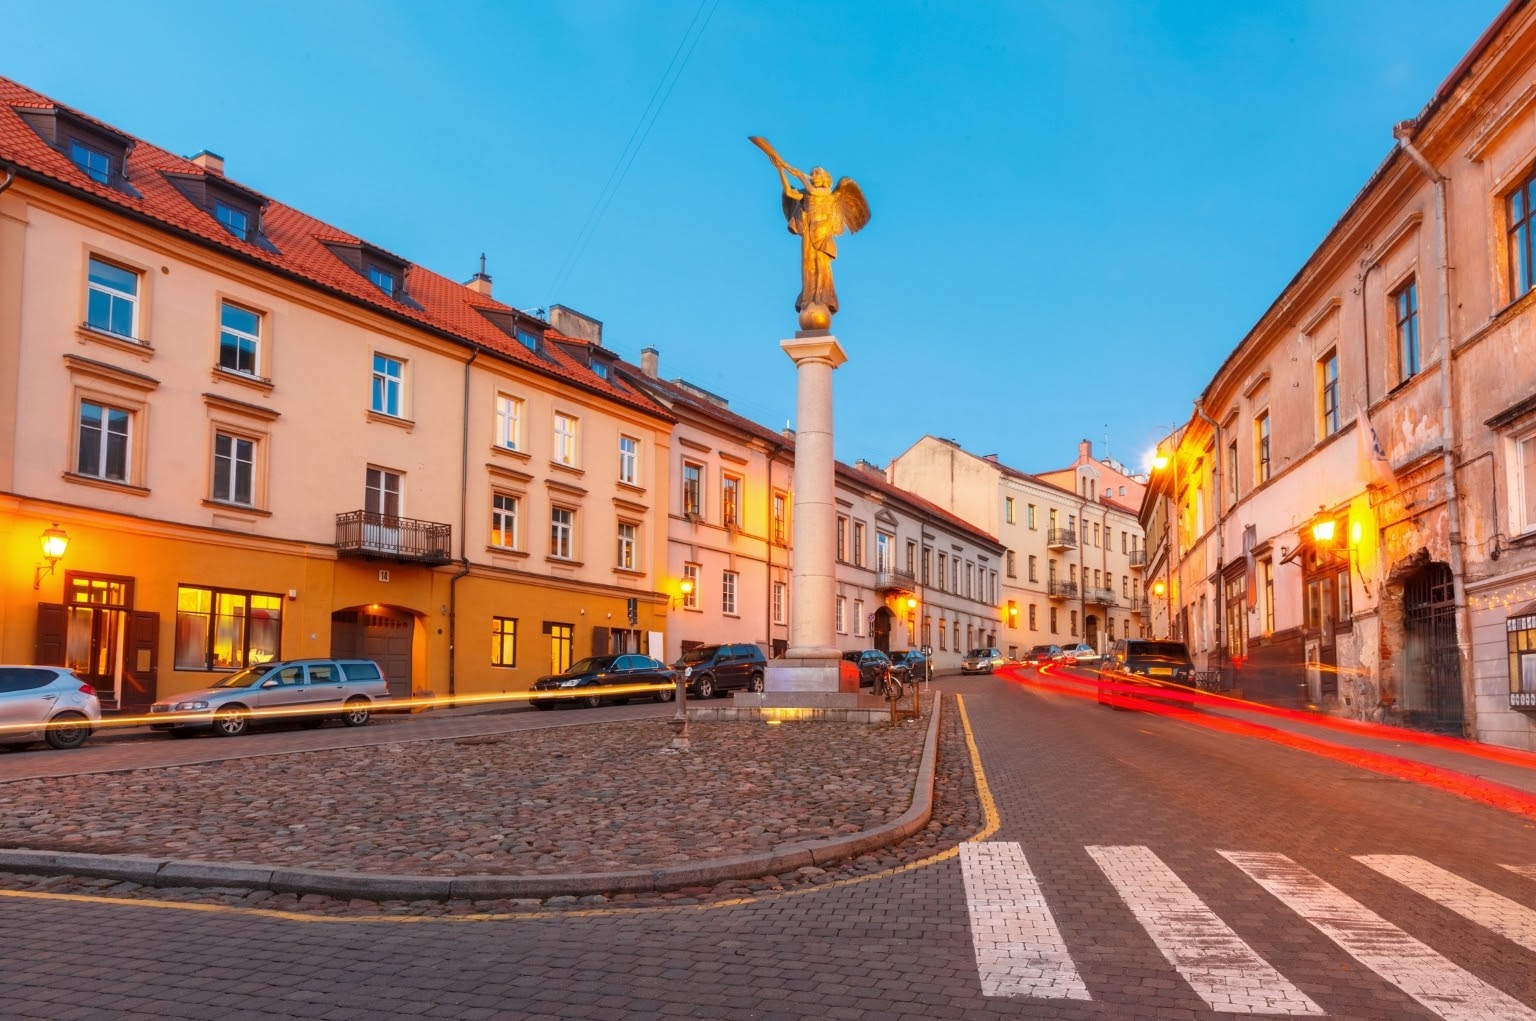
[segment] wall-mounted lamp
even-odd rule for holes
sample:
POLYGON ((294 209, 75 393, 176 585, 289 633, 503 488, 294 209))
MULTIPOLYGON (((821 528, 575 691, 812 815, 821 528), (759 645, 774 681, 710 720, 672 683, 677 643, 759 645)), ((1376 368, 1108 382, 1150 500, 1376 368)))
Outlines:
POLYGON ((34 589, 39 589, 42 575, 53 573, 58 561, 64 557, 69 541, 67 533, 59 527, 57 522, 41 534, 42 555, 46 563, 37 565, 34 580, 34 589))
POLYGON ((1153 595, 1160 597, 1164 595, 1167 590, 1165 582, 1161 580, 1155 580, 1152 586, 1153 595))
POLYGON ((1171 460, 1169 456, 1163 453, 1159 453, 1152 458, 1152 466, 1154 470, 1163 470, 1170 464, 1171 460))
POLYGON ((1016 627, 1018 623, 1019 613, 1019 608, 1016 600, 1009 599, 1007 606, 1007 611, 1008 625, 1011 627, 1016 627))
POLYGON ((684 578, 679 584, 679 589, 680 595, 673 600, 673 608, 680 607, 685 604, 688 598, 694 591, 694 582, 688 578, 684 578))

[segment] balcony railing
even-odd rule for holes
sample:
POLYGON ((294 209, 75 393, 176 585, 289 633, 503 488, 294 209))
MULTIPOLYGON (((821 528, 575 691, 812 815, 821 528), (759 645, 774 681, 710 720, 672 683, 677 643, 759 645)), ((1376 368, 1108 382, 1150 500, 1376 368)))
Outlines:
POLYGON ((901 591, 913 591, 915 587, 915 577, 913 571, 897 568, 885 568, 877 572, 875 589, 882 591, 896 590, 901 591))
POLYGON ((447 563, 451 558, 451 525, 360 511, 337 514, 336 531, 336 547, 339 555, 384 557, 397 560, 430 563, 447 563))
POLYGON ((1049 548, 1058 549, 1077 548, 1078 541, 1075 529, 1065 528, 1049 528, 1048 533, 1047 544, 1049 548))
POLYGON ((1075 598, 1078 593, 1078 587, 1075 582, 1056 580, 1050 580, 1047 584, 1047 593, 1050 598, 1075 598))
POLYGON ((1108 606, 1116 606, 1119 598, 1113 589, 1103 588, 1084 588, 1084 601, 1090 604, 1108 606))
POLYGON ((1147 553, 1145 549, 1138 549, 1130 551, 1129 558, 1130 567, 1134 569, 1144 569, 1147 564, 1147 553))
POLYGON ((1141 614, 1146 612, 1148 608, 1148 602, 1144 596, 1137 595, 1133 595, 1123 601, 1125 605, 1132 614, 1141 614))

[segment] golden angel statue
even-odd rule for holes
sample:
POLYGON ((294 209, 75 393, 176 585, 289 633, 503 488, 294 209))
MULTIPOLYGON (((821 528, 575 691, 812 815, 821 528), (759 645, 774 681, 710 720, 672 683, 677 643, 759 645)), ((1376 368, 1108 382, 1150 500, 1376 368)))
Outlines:
POLYGON ((802 331, 830 329, 831 318, 838 310, 838 300, 833 282, 832 261, 837 256, 836 237, 843 232, 857 232, 869 222, 870 211, 862 191, 852 179, 843 176, 833 187, 831 176, 824 168, 816 167, 808 175, 782 160, 765 139, 749 135, 750 140, 767 154, 779 173, 783 190, 782 203, 789 231, 801 237, 802 288, 795 305, 802 331), (801 183, 799 189, 790 183, 791 175, 801 183))

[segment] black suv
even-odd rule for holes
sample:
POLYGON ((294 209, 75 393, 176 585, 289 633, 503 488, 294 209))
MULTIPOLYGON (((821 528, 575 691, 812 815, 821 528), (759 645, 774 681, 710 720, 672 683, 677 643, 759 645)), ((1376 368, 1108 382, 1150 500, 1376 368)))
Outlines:
MULTIPOLYGON (((1141 639, 1122 639, 1115 641, 1100 663, 1097 678, 1099 683, 1098 702, 1107 705, 1105 684, 1133 685, 1150 689, 1176 689, 1182 686, 1193 686, 1195 682, 1195 668, 1186 646, 1180 641, 1141 639)), ((1142 697, 1140 692, 1120 691, 1121 696, 1142 697)))
POLYGON ((700 646, 686 651, 672 667, 682 675, 691 697, 702 699, 711 698, 717 693, 735 689, 743 689, 754 693, 763 691, 766 659, 758 645, 748 643, 700 646))

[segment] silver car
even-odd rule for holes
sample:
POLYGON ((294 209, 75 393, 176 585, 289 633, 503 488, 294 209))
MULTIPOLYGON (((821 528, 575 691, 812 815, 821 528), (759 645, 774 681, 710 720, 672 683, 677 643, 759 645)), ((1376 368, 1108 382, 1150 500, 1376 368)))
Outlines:
POLYGON ((85 742, 101 719, 100 703, 94 688, 83 681, 70 669, 48 666, 13 665, 0 667, 0 743, 26 745, 42 740, 55 749, 77 748, 85 742))
POLYGON ((377 702, 388 700, 388 683, 378 664, 371 660, 349 659, 279 660, 252 666, 220 679, 207 689, 184 693, 157 701, 150 707, 151 729, 168 731, 172 736, 187 736, 209 728, 217 736, 233 737, 245 733, 254 719, 295 718, 315 727, 330 719, 339 719, 348 726, 365 726, 377 702))
POLYGON ((972 649, 966 653, 961 662, 961 674, 982 673, 992 673, 996 668, 1006 665, 1007 661, 998 649, 987 647, 972 649))

